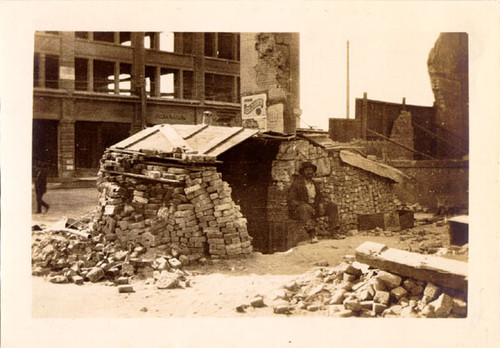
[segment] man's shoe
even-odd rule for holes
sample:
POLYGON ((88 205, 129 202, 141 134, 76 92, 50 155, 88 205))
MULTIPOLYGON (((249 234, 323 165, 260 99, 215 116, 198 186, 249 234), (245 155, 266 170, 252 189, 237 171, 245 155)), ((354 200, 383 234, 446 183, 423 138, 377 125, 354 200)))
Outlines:
POLYGON ((50 207, 51 206, 47 204, 46 207, 45 213, 47 213, 50 207))

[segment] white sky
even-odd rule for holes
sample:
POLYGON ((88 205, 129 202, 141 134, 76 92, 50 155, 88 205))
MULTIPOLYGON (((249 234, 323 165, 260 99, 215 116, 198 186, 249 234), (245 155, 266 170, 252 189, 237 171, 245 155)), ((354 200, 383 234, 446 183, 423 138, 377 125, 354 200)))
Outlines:
POLYGON ((302 127, 313 126, 328 130, 328 118, 346 118, 346 40, 350 41, 350 118, 354 118, 355 110, 355 98, 362 98, 365 91, 369 99, 400 103, 405 96, 407 104, 432 106, 434 100, 427 68, 427 58, 430 51, 439 35, 439 31, 426 32, 417 27, 397 31, 377 29, 351 32, 338 31, 334 29, 303 32, 300 37, 300 49, 301 67, 300 65, 302 123, 302 127))

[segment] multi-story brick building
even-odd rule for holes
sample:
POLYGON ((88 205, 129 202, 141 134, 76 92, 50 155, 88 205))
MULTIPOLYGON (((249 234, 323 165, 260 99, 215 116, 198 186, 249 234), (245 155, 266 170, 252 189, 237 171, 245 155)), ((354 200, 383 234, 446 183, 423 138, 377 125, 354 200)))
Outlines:
POLYGON ((147 126, 162 123, 201 124, 204 112, 211 111, 213 125, 241 125, 240 106, 240 36, 236 33, 188 33, 138 32, 35 32, 33 112, 33 158, 49 164, 51 175, 62 178, 83 175, 90 171, 95 173, 104 149, 147 126))

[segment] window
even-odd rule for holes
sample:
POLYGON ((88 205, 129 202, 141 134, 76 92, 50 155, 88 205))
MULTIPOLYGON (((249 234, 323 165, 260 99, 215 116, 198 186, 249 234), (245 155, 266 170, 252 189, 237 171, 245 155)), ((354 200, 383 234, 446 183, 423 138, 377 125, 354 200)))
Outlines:
POLYGON ((180 98, 180 89, 179 71, 177 70, 165 68, 161 68, 160 73, 160 93, 161 97, 171 99, 176 98, 180 98))
POLYGON ((183 71, 183 87, 182 85, 183 93, 183 99, 193 99, 193 72, 191 71, 183 71))
POLYGON ((235 59, 234 53, 235 35, 231 33, 219 33, 218 36, 218 56, 219 58, 228 59, 235 59))
POLYGON ((59 85, 58 86, 59 78, 59 57, 54 55, 46 55, 45 58, 45 86, 46 88, 50 88, 57 89, 59 85))
POLYGON ((119 35, 119 39, 120 45, 127 46, 131 46, 131 32, 120 32, 119 35))
POLYGON ((105 93, 114 94, 114 62, 104 61, 98 60, 94 60, 93 79, 93 91, 101 93, 105 93))
POLYGON ((160 32, 159 35, 159 50, 169 52, 174 52, 174 33, 172 32, 160 32))
POLYGON ((205 42, 205 56, 212 57, 216 57, 216 51, 217 53, 216 46, 216 33, 206 33, 204 34, 205 42))
POLYGON ((114 32, 94 32, 93 37, 94 41, 99 41, 103 42, 114 43, 114 32))
POLYGON ((122 95, 131 95, 131 73, 132 65, 130 64, 124 63, 120 63, 119 82, 119 94, 122 95))
POLYGON ((39 69, 40 59, 40 55, 37 53, 35 53, 34 56, 34 63, 33 82, 33 87, 40 87, 39 85, 40 73, 39 69))
POLYGON ((84 31, 76 31, 75 34, 75 38, 80 39, 88 39, 88 32, 84 31))
POLYGON ((80 91, 86 91, 88 88, 87 73, 88 75, 88 59, 82 58, 75 58, 75 90, 80 91))
POLYGON ((218 58, 225 59, 235 60, 239 60, 239 34, 231 33, 205 33, 205 56, 218 58))
POLYGON ((227 102, 236 102, 235 85, 235 77, 230 75, 223 75, 211 74, 207 73, 205 76, 205 99, 207 100, 227 102))

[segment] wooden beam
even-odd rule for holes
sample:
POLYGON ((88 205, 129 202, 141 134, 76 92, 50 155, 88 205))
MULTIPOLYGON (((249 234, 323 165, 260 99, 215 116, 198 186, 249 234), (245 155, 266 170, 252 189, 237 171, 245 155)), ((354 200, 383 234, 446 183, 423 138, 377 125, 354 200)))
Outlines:
POLYGON ((467 290, 468 282, 467 272, 469 263, 430 255, 425 255, 387 247, 386 245, 373 242, 366 242, 355 248, 355 256, 357 261, 367 264, 373 267, 403 276, 433 283, 444 287, 462 290, 467 290))

